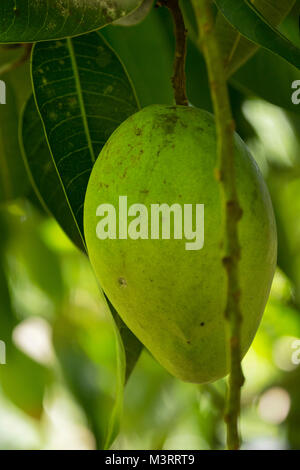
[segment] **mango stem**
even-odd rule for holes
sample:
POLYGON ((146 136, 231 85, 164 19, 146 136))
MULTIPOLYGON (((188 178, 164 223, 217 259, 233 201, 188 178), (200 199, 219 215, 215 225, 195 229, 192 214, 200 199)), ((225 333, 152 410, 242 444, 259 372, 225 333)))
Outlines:
POLYGON ((179 0, 164 0, 157 3, 159 5, 163 5, 167 7, 172 15, 174 23, 175 45, 174 74, 172 78, 172 82, 174 91, 175 101, 177 105, 181 105, 188 106, 188 100, 186 90, 186 73, 185 69, 186 63, 187 34, 184 21, 183 15, 179 4, 179 0))

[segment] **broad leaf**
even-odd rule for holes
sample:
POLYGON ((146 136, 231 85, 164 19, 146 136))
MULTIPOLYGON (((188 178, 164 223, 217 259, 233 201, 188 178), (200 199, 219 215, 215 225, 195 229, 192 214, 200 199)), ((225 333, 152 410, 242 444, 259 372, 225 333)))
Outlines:
POLYGON ((83 237, 75 221, 65 196, 64 190, 56 170, 54 162, 47 143, 43 128, 42 122, 37 110, 33 95, 31 95, 24 108, 21 123, 20 134, 24 160, 27 171, 33 187, 41 203, 50 214, 53 215, 59 224, 68 236, 80 250, 85 251, 83 237))
POLYGON ((128 14, 140 5, 142 0, 37 0, 1 0, 0 5, 0 42, 5 43, 33 42, 56 39, 80 35, 92 31, 96 30, 128 14))
MULTIPOLYGON (((93 165, 106 140, 118 125, 129 116, 138 110, 138 103, 131 83, 123 66, 117 57, 99 33, 92 33, 83 37, 56 42, 41 43, 35 46, 32 61, 32 73, 36 103, 41 116, 38 116, 33 99, 30 99, 24 111, 22 134, 25 160, 33 182, 41 199, 61 224, 73 241, 84 249, 83 220, 83 206, 87 183, 93 165)), ((118 378, 116 401, 107 442, 108 446, 114 437, 118 426, 125 383, 140 353, 142 345, 121 321, 111 305, 115 328, 118 352, 118 378)))
MULTIPOLYGON (((85 248, 83 240, 83 234, 78 230, 78 226, 75 222, 54 164, 44 133, 42 123, 37 111, 33 96, 31 96, 28 101, 25 107, 21 124, 20 134, 23 150, 23 155, 29 176, 36 193, 41 203, 50 214, 53 215, 69 237, 78 248, 85 252, 85 248), (34 147, 31 142, 37 142, 34 147)), ((127 380, 139 356, 142 347, 140 343, 122 321, 113 307, 106 298, 109 305, 111 313, 120 332, 122 343, 120 349, 124 348, 126 359, 126 368, 125 375, 127 380)), ((117 338, 119 342, 119 332, 117 338)))
POLYGON ((287 39, 275 28, 274 28, 252 3, 248 0, 215 0, 216 4, 229 23, 239 32, 249 40, 258 45, 263 47, 280 56, 296 67, 300 69, 300 50, 287 39))
MULTIPOLYGON (((104 144, 115 129, 129 116, 138 110, 137 100, 130 81, 123 66, 99 33, 92 33, 82 37, 55 42, 39 43, 34 48, 32 62, 32 74, 35 98, 43 123, 53 162, 78 232, 83 233, 83 206, 86 189, 92 167, 104 144)), ((55 185, 48 197, 55 198, 55 185)))

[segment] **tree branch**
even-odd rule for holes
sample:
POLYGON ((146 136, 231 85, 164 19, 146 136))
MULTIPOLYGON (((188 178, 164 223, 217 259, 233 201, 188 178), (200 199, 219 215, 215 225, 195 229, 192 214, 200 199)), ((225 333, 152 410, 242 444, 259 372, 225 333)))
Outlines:
POLYGON ((174 73, 172 80, 175 97, 175 101, 177 105, 188 105, 188 101, 186 93, 186 75, 185 71, 186 57, 186 53, 187 31, 185 27, 184 20, 179 4, 179 0, 162 0, 157 4, 166 6, 171 12, 174 22, 174 28, 176 44, 174 67, 174 73))
POLYGON ((212 0, 192 0, 200 33, 199 42, 202 48, 206 61, 216 122, 217 138, 217 149, 218 155, 215 175, 220 184, 224 214, 224 229, 225 235, 224 252, 222 260, 227 276, 227 298, 225 312, 228 339, 229 361, 230 366, 229 387, 225 418, 227 426, 227 448, 237 450, 240 446, 240 440, 238 426, 238 420, 240 412, 240 402, 241 390, 244 380, 241 364, 241 355, 240 338, 242 318, 240 307, 240 291, 238 275, 238 265, 240 258, 240 248, 238 236, 238 223, 243 214, 239 204, 236 188, 234 157, 234 122, 232 116, 224 68, 217 38, 215 32, 212 5, 212 0))

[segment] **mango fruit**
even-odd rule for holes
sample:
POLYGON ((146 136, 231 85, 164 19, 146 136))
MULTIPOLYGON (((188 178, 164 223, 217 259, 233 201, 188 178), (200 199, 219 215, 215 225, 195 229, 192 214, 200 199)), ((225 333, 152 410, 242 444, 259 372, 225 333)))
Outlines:
MULTIPOLYGON (((84 211, 84 229, 89 256, 97 277, 106 294, 126 324, 152 354, 171 374, 185 381, 201 383, 214 381, 228 374, 228 360, 224 314, 226 298, 226 275, 222 262, 223 226, 224 216, 221 201, 220 185, 215 176, 216 158, 216 132, 214 118, 210 113, 192 107, 152 105, 130 117, 116 129, 103 148, 93 168, 87 189, 84 211), (190 239, 192 233, 199 233, 198 241, 190 239), (163 205, 171 210, 157 211, 163 205), (159 234, 153 224, 159 222, 159 234), (195 227, 198 206, 198 229, 195 227)), ((241 291, 242 329, 242 354, 246 353, 258 328, 268 297, 276 265, 277 245, 276 228, 271 201, 261 173, 243 141, 235 134, 236 185, 243 216, 239 224, 239 234, 242 253, 239 269, 241 291)))

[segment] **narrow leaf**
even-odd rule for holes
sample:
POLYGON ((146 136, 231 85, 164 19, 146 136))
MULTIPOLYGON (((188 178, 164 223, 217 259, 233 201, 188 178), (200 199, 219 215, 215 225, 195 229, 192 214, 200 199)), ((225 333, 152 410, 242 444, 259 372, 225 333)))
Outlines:
MULTIPOLYGON (((216 32, 218 36, 222 55, 224 62, 227 76, 231 75, 237 70, 258 50, 259 46, 246 38, 229 23, 223 15, 219 11, 216 21, 216 32)), ((295 0, 285 0, 283 3, 282 0, 253 0, 252 3, 266 20, 274 27, 276 27, 281 24, 292 8, 295 3, 295 0)))
POLYGON ((294 91, 291 86, 295 81, 300 80, 300 71, 279 57, 264 49, 260 49, 253 57, 230 78, 230 83, 235 87, 247 95, 255 95, 276 105, 299 114, 300 112, 300 106, 293 103, 291 98, 294 91))
POLYGON ((215 0, 216 4, 224 16, 232 26, 236 28, 241 34, 251 41, 263 47, 280 56, 296 67, 300 69, 300 49, 295 46, 267 21, 253 4, 248 0, 215 0))

